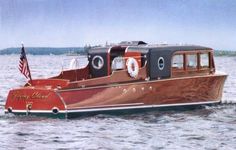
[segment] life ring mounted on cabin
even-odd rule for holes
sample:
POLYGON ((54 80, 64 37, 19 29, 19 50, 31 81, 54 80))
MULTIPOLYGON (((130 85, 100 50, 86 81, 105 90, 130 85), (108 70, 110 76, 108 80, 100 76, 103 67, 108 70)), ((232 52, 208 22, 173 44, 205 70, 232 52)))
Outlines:
POLYGON ((126 63, 126 67, 127 65, 128 72, 131 77, 136 78, 138 75, 139 70, 139 66, 137 60, 131 57, 129 58, 128 59, 126 63))

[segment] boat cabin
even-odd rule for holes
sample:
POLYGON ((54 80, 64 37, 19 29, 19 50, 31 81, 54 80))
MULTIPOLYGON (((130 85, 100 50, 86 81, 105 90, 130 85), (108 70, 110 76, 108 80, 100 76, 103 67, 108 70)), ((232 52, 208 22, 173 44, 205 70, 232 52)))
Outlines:
POLYGON ((215 69, 213 57, 213 50, 207 47, 190 45, 149 45, 144 42, 140 41, 138 42, 122 43, 118 45, 112 46, 100 47, 92 48, 88 50, 88 59, 89 63, 85 68, 73 70, 64 71, 58 76, 52 78, 57 79, 66 79, 70 80, 72 87, 77 87, 79 86, 84 87, 97 85, 101 85, 114 83, 124 83, 138 81, 160 80, 164 79, 204 75, 215 73, 215 69))

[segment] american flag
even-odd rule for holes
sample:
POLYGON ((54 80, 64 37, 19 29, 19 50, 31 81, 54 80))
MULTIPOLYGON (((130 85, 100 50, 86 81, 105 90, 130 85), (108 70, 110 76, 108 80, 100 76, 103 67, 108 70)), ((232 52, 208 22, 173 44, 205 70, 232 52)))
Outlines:
POLYGON ((19 69, 22 74, 28 79, 28 77, 31 81, 31 76, 29 68, 28 63, 26 56, 25 50, 23 44, 22 46, 21 53, 19 63, 19 69))

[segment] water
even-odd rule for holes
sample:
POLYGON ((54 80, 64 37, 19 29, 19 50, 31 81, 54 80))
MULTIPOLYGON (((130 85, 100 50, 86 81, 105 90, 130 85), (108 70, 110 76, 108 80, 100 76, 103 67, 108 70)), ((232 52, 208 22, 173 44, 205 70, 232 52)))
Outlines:
MULTIPOLYGON (((224 89, 223 104, 218 106, 210 107, 203 109, 188 111, 151 112, 143 114, 137 114, 121 116, 100 115, 84 118, 79 118, 71 120, 65 120, 34 117, 17 117, 10 115, 4 115, 2 108, 0 111, 0 149, 91 149, 180 149, 197 149, 201 150, 204 149, 211 150, 215 149, 236 150, 236 104, 236 71, 235 67, 236 61, 236 57, 216 57, 215 62, 218 69, 229 74, 229 76, 224 89)), ((8 90, 14 87, 23 85, 25 81, 24 77, 19 72, 17 68, 19 57, 18 55, 0 56, 0 104, 4 105, 8 90)), ((61 61, 65 58, 72 58, 68 56, 28 56, 33 78, 44 78, 58 74, 61 70, 61 61)))

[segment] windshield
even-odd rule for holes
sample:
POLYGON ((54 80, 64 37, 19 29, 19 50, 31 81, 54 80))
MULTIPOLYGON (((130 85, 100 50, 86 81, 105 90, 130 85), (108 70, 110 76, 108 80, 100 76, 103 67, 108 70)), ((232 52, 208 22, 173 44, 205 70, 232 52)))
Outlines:
POLYGON ((63 71, 68 70, 80 69, 85 67, 87 66, 89 62, 88 61, 87 55, 82 55, 78 56, 67 56, 67 57, 63 59, 62 64, 62 69, 63 71))

